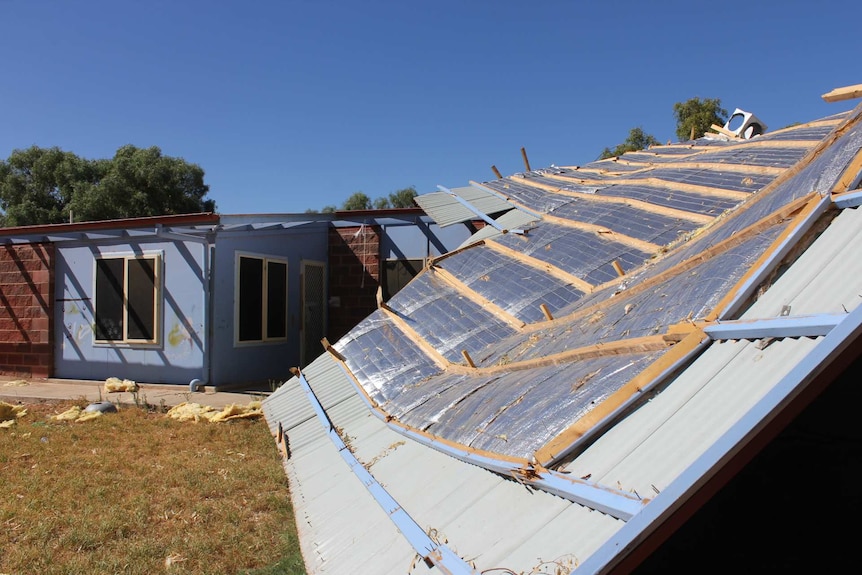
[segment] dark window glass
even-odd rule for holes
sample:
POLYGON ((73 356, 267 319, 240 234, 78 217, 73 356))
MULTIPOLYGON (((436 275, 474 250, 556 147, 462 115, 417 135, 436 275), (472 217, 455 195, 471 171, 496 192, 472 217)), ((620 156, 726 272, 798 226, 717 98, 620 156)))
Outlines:
POLYGON ((262 316, 263 294, 263 260, 258 258, 240 257, 239 268, 239 341, 258 341, 263 339, 263 321, 262 316))
POLYGON ((385 267, 384 291, 383 296, 386 301, 393 296, 412 280, 424 268, 424 260, 420 259, 406 259, 402 260, 387 260, 385 267))
POLYGON ((128 339, 155 340, 155 307, 156 303, 155 296, 156 289, 155 276, 155 259, 150 259, 137 258, 128 260, 128 339))
POLYGON ((105 341, 122 341, 124 337, 124 304, 123 306, 125 258, 96 259, 95 328, 95 339, 105 341))
POLYGON ((266 338, 286 338, 286 318, 287 270, 287 265, 282 262, 267 261, 267 314, 266 323, 267 327, 266 338))

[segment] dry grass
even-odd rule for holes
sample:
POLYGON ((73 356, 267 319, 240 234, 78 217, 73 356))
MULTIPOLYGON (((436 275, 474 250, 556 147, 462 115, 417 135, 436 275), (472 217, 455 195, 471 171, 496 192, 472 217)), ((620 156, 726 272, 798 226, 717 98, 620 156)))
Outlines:
POLYGON ((28 413, 9 429, 0 429, 0 574, 153 574, 305 573, 297 542, 287 482, 276 445, 263 419, 212 423, 179 422, 148 409, 129 407, 87 422, 64 422, 51 419, 73 403, 28 405, 28 413))

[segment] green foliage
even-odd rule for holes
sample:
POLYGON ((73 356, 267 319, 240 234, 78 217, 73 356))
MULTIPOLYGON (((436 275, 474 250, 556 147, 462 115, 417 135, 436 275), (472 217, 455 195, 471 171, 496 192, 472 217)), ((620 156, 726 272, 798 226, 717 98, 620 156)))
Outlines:
POLYGON ((86 221, 215 211, 215 201, 205 198, 209 188, 204 182, 204 172, 198 165, 187 163, 183 159, 164 156, 158 147, 143 148, 127 145, 118 149, 113 159, 86 160, 56 147, 44 149, 34 146, 24 150, 14 150, 7 160, 0 163, 0 226, 17 226, 68 222, 71 213, 75 221, 86 221))
POLYGON ((372 204, 370 199, 367 195, 360 191, 351 195, 342 205, 342 210, 348 211, 349 210, 367 210, 372 208, 372 204))
MULTIPOLYGON (((382 196, 372 200, 363 192, 356 192, 343 202, 341 209, 345 211, 356 210, 369 210, 374 209, 378 210, 396 208, 406 208, 415 207, 414 197, 418 195, 414 185, 391 193, 387 196, 382 196)), ((331 213, 336 211, 335 206, 326 206, 321 210, 307 209, 305 213, 331 213)))
POLYGON ((683 102, 675 103, 673 109, 677 124, 676 133, 679 141, 688 141, 694 133, 694 139, 701 137, 709 130, 712 124, 722 125, 726 123, 728 113, 726 109, 721 108, 721 100, 708 98, 702 99, 695 97, 683 102))
POLYGON ((411 187, 401 189, 389 194, 389 202, 392 208, 408 208, 416 206, 414 199, 418 194, 414 186, 409 186, 411 187))
POLYGON ((606 148, 603 150, 598 159, 603 159, 620 156, 627 152, 641 150, 660 143, 654 136, 645 133, 641 127, 631 128, 629 135, 626 140, 612 149, 606 148))

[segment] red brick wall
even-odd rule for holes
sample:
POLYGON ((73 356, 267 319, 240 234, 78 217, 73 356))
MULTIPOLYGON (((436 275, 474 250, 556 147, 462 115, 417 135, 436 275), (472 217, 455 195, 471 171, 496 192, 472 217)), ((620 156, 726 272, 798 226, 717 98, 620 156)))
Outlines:
POLYGON ((54 277, 54 245, 49 243, 43 244, 0 245, 0 375, 24 378, 50 377, 53 366, 53 299, 54 277))
POLYGON ((372 225, 329 229, 329 291, 330 301, 327 339, 333 343, 339 339, 352 328, 377 308, 376 292, 379 284, 380 270, 380 227, 372 225))

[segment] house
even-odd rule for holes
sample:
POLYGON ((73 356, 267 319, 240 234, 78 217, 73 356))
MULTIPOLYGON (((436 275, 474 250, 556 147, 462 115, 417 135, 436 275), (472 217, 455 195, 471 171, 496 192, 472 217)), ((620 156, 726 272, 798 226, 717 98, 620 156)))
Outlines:
POLYGON ((309 573, 588 573, 834 571, 853 558, 846 522, 858 512, 859 427, 852 418, 860 393, 853 374, 862 350, 862 261, 854 253, 862 232, 862 111, 861 107, 779 130, 720 127, 705 137, 577 166, 551 166, 416 198, 440 225, 470 217, 461 207, 485 213, 487 225, 453 251, 439 256, 403 288, 265 400, 264 413, 284 457, 302 550, 309 573))
POLYGON ((329 214, 278 214, 236 215, 194 214, 0 229, 0 375, 95 380, 117 377, 138 382, 188 385, 193 391, 205 385, 226 388, 256 388, 276 385, 290 376, 290 366, 304 366, 323 351, 321 340, 326 334, 342 334, 376 307, 378 286, 393 294, 432 257, 445 253, 468 238, 472 228, 466 225, 442 230, 418 208, 329 214))

